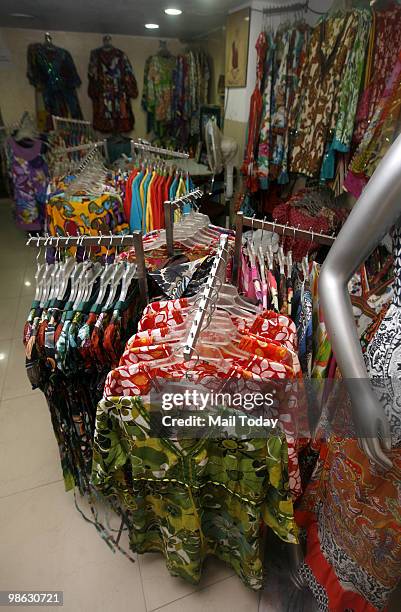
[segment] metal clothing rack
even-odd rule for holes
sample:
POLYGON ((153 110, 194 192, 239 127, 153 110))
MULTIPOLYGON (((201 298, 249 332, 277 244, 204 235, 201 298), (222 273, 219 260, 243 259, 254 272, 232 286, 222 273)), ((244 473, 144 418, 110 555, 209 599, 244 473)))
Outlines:
POLYGON ((174 209, 182 204, 192 200, 197 199, 203 196, 203 192, 199 189, 195 189, 187 194, 182 196, 181 197, 171 201, 164 201, 164 213, 166 233, 166 237, 167 253, 169 257, 173 256, 174 252, 173 242, 174 242, 173 232, 174 220, 174 209))
POLYGON ((187 338, 185 344, 183 351, 184 360, 189 361, 194 353, 200 333, 209 325, 213 312, 208 308, 212 302, 213 293, 218 293, 220 287, 216 287, 216 283, 220 282, 224 282, 226 274, 228 259, 228 235, 220 236, 219 246, 214 261, 210 275, 206 283, 203 293, 187 338), (204 326, 205 319, 209 318, 209 321, 206 320, 206 326, 204 326))
POLYGON ((52 120, 55 132, 56 131, 57 132, 59 128, 58 124, 62 123, 66 123, 70 124, 74 126, 75 125, 78 127, 86 127, 90 128, 91 126, 91 122, 89 121, 69 118, 58 116, 52 115, 52 120))
POLYGON ((331 246, 335 242, 335 237, 330 235, 314 232, 311 230, 305 230, 293 227, 288 225, 284 225, 273 222, 257 219, 250 217, 245 217, 242 212, 238 212, 236 216, 236 230, 233 269, 233 282, 237 284, 239 272, 242 243, 243 228, 248 227, 252 229, 260 229, 273 232, 283 236, 287 236, 313 242, 317 242, 323 245, 331 246))
POLYGON ((161 155, 165 155, 170 157, 175 158, 189 159, 189 154, 183 152, 175 151, 171 149, 162 148, 154 146, 147 142, 141 140, 137 141, 131 140, 131 147, 132 157, 134 154, 136 149, 137 149, 161 155))
POLYGON ((298 12, 307 11, 309 8, 309 1, 302 3, 297 3, 274 7, 267 7, 262 9, 252 8, 250 9, 253 11, 262 13, 267 16, 285 13, 290 12, 298 12))
POLYGON ((129 235, 106 235, 92 236, 88 235, 72 236, 46 236, 42 237, 30 236, 26 244, 28 246, 33 246, 39 248, 45 248, 52 247, 59 248, 60 246, 66 248, 72 246, 81 247, 104 246, 109 248, 116 247, 124 247, 133 246, 135 250, 136 261, 140 294, 148 304, 149 300, 146 267, 145 261, 142 234, 140 231, 136 231, 129 235))
POLYGON ((105 154, 107 151, 107 144, 106 140, 100 140, 102 141, 91 142, 80 145, 73 146, 69 147, 61 147, 55 150, 58 153, 66 153, 66 154, 79 151, 83 151, 91 149, 96 149, 104 146, 105 154))

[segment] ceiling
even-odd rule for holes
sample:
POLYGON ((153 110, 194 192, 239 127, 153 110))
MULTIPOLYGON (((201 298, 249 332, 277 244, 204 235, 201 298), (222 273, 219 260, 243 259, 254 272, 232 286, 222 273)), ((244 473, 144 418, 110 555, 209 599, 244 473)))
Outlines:
POLYGON ((5 27, 40 29, 51 32, 57 30, 165 37, 175 37, 187 40, 215 30, 225 23, 227 12, 241 4, 241 0, 34 0, 0 0, 0 24, 5 27), (177 17, 165 15, 164 8, 180 8, 184 13, 177 17), (144 28, 145 23, 157 23, 161 27, 157 30, 148 30, 144 28), (32 18, 12 17, 12 13, 29 14, 32 18))

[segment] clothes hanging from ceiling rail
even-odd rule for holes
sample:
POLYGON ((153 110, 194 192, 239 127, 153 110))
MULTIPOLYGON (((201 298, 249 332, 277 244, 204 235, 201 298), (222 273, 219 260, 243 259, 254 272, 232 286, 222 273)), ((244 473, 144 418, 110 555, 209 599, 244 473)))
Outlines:
POLYGON ((102 132, 111 133, 128 132, 134 130, 135 120, 131 106, 131 99, 136 99, 138 95, 138 87, 132 66, 126 54, 113 46, 107 47, 103 46, 91 51, 88 70, 88 94, 93 104, 93 128, 102 132))
POLYGON ((82 119, 82 114, 76 90, 82 84, 70 52, 53 44, 33 43, 28 46, 27 53, 27 77, 31 85, 42 95, 47 116, 46 126, 48 130, 53 129, 51 115, 82 119))
POLYGON ((303 27, 298 24, 282 26, 275 33, 271 30, 264 34, 269 41, 262 79, 258 78, 263 84, 263 106, 260 120, 258 108, 254 107, 258 90, 254 94, 251 103, 248 143, 243 169, 249 193, 255 193, 260 189, 271 191, 297 178, 307 177, 327 184, 338 197, 345 189, 358 197, 393 140, 400 120, 399 69, 400 43, 396 31, 401 21, 400 5, 390 2, 386 8, 378 11, 358 8, 330 13, 322 17, 314 28, 308 30, 305 25, 305 42, 298 54, 289 33, 303 27), (255 131, 254 120, 260 128, 258 142, 252 142, 255 131), (290 95, 288 101, 284 93, 286 87, 290 95), (251 160, 249 147, 253 148, 254 156, 251 160))
POLYGON ((363 138, 372 120, 387 83, 401 50, 401 45, 398 34, 401 17, 401 6, 394 2, 390 2, 386 10, 375 11, 372 32, 372 40, 367 61, 364 90, 359 101, 353 138, 354 142, 359 144, 363 138))
MULTIPOLYGON (((355 11, 346 14, 328 18, 316 26, 312 34, 307 58, 303 65, 299 81, 298 96, 294 104, 297 114, 290 124, 296 131, 290 155, 290 170, 295 173, 300 173, 313 178, 320 175, 327 137, 330 130, 335 129, 339 110, 339 102, 341 98, 342 74, 348 64, 353 48, 362 44, 356 38, 358 31, 359 12, 355 11)), ((367 45, 369 29, 362 28, 361 33, 367 45)), ((370 26, 370 18, 366 21, 370 26)))
POLYGON ((205 53, 189 51, 183 55, 166 57, 157 54, 148 58, 145 65, 144 82, 142 101, 142 107, 147 113, 148 121, 147 132, 153 134, 158 141, 164 144, 169 144, 175 148, 187 147, 193 137, 199 138, 200 132, 200 105, 208 103, 210 74, 209 61, 205 53))
POLYGON ((308 26, 302 24, 296 27, 278 30, 276 36, 271 32, 269 33, 268 68, 263 99, 262 120, 258 156, 258 171, 262 188, 267 188, 268 181, 278 179, 280 183, 288 183, 288 151, 289 141, 288 132, 290 116, 289 111, 295 102, 294 98, 298 83, 301 57, 303 58, 308 44, 310 33, 308 26))

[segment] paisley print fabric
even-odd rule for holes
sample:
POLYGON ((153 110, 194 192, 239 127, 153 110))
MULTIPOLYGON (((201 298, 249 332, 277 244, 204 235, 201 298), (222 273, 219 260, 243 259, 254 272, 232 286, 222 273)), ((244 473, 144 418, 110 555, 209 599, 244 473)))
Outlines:
MULTIPOLYGON (((375 392, 381 400, 390 423, 392 438, 392 451, 388 454, 394 466, 386 472, 373 464, 359 447, 355 439, 334 437, 321 447, 319 460, 311 481, 303 497, 297 512, 297 523, 307 528, 308 550, 301 573, 314 592, 324 590, 325 596, 321 598, 321 610, 354 610, 372 612, 385 609, 392 591, 396 588, 401 576, 401 410, 400 402, 401 392, 400 370, 401 364, 401 233, 398 227, 394 235, 394 249, 395 275, 393 304, 379 318, 380 324, 373 327, 375 332, 365 350, 365 360, 370 377, 375 381, 375 392)), ((346 404, 341 407, 349 414, 350 406, 346 404)))
POLYGON ((291 151, 290 164, 290 172, 301 173, 311 177, 319 175, 325 149, 326 140, 329 130, 335 128, 339 110, 339 93, 343 70, 346 65, 355 40, 358 22, 357 12, 353 11, 348 13, 334 16, 320 22, 314 29, 311 36, 307 60, 303 65, 294 106, 299 112, 291 126, 296 130, 291 151))

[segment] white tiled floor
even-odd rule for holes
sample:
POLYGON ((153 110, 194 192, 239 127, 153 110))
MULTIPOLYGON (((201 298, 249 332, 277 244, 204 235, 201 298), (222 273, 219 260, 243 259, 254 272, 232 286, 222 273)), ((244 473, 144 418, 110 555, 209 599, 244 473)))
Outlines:
POLYGON ((75 508, 73 494, 64 492, 57 450, 46 403, 40 391, 31 391, 25 372, 24 355, 21 338, 23 326, 32 299, 36 250, 25 247, 25 236, 15 228, 10 211, 10 202, 0 199, 0 508, 0 590, 63 590, 65 612, 143 612, 162 609, 166 612, 197 612, 206 609, 210 612, 257 612, 258 596, 246 588, 236 576, 223 564, 213 561, 207 562, 201 584, 197 588, 170 576, 160 555, 144 555, 134 564, 119 553, 113 554, 91 526, 84 521, 75 508))

